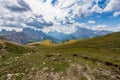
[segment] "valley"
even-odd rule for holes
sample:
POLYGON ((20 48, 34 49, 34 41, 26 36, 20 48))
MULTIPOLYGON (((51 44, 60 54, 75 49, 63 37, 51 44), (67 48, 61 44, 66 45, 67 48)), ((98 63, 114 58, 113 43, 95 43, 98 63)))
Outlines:
POLYGON ((49 40, 45 40, 41 42, 35 42, 24 45, 19 44, 12 42, 4 40, 0 40, 0 80, 119 80, 120 78, 120 32, 116 32, 118 33, 114 33, 106 35, 88 39, 76 40, 70 40, 66 42, 57 44, 58 43, 53 43, 49 40), (2 54, 5 53, 7 54, 2 54))

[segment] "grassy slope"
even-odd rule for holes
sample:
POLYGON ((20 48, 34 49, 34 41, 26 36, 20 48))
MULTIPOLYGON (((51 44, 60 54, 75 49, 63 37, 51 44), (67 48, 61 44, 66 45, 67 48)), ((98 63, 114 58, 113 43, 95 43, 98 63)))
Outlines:
POLYGON ((118 65, 120 66, 120 33, 113 33, 115 34, 110 34, 105 36, 93 38, 92 39, 88 39, 77 41, 74 43, 65 45, 61 45, 61 46, 57 48, 62 48, 60 49, 64 51, 62 52, 66 51, 72 53, 79 53, 77 54, 82 55, 88 56, 90 57, 99 59, 103 61, 107 61, 118 65))
POLYGON ((32 48, 30 48, 26 46, 21 45, 13 42, 2 40, 0 40, 0 49, 6 49, 7 52, 14 54, 23 54, 27 52, 32 51, 32 48))
POLYGON ((40 43, 37 43, 27 44, 30 45, 38 46, 40 51, 42 50, 42 52, 45 48, 46 53, 51 51, 52 52, 66 53, 71 54, 77 54, 81 56, 86 56, 91 57, 97 59, 101 59, 99 60, 110 62, 120 66, 120 61, 119 63, 120 55, 120 33, 118 32, 119 33, 110 34, 105 36, 93 38, 91 39, 85 39, 77 41, 78 40, 71 40, 71 41, 60 44, 56 44, 52 43, 48 40, 44 41, 40 43))
MULTIPOLYGON (((25 46, 15 43, 3 40, 0 40, 0 73, 1 72, 5 72, 3 71, 1 71, 4 67, 4 66, 8 66, 10 65, 8 63, 12 60, 9 60, 18 56, 20 56, 26 53, 28 53, 34 51, 30 48, 26 46, 25 46), (8 64, 8 65, 7 65, 7 64, 8 64)), ((0 74, 1 77, 1 73, 0 74)))
MULTIPOLYGON (((41 76, 43 77, 39 79, 46 80, 48 79, 44 78, 46 74, 46 72, 49 73, 53 72, 57 72, 56 75, 60 75, 59 71, 63 73, 65 78, 61 79, 61 77, 60 76, 60 80, 67 80, 67 78, 67 76, 72 76, 70 77, 68 77, 68 79, 71 78, 71 79, 74 80, 86 80, 92 78, 90 79, 103 80, 119 80, 120 74, 120 33, 113 33, 115 34, 110 34, 105 36, 93 38, 91 39, 75 40, 71 40, 71 41, 59 44, 56 44, 52 43, 48 40, 41 42, 36 43, 32 43, 25 46, 33 47, 31 48, 36 52, 34 52, 27 47, 15 44, 12 44, 8 42, 5 42, 6 46, 8 46, 7 51, 12 54, 11 57, 6 58, 8 59, 4 59, 0 58, 0 66, 1 64, 0 71, 0 79, 2 80, 10 78, 8 75, 12 74, 11 80, 14 79, 19 80, 23 79, 24 80, 28 80, 26 79, 30 78, 30 80, 37 79, 36 76, 37 75, 41 76), (19 73, 18 76, 16 76, 17 74, 15 73, 19 73), (16 54, 19 54, 15 56, 12 56, 16 54), (72 79, 73 78, 75 78, 76 79, 72 79)), ((0 44, 0 49, 2 49, 3 45, 4 44, 0 44)), ((56 79, 51 79, 54 80, 58 80, 56 79)))

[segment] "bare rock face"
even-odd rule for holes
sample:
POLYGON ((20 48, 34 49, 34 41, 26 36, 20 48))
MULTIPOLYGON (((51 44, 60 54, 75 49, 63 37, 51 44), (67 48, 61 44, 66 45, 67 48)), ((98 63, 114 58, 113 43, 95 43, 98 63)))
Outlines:
POLYGON ((30 35, 28 34, 26 34, 22 32, 19 32, 15 33, 11 35, 8 35, 4 38, 7 40, 8 40, 19 43, 20 44, 25 44, 29 42, 29 40, 31 40, 32 39, 30 35))

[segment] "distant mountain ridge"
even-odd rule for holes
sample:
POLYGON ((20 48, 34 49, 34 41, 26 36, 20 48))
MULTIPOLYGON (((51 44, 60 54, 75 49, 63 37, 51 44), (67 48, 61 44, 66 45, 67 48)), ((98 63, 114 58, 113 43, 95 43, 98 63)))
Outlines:
POLYGON ((6 35, 5 38, 7 40, 19 43, 20 44, 27 44, 31 39, 32 41, 32 36, 28 34, 22 33, 24 32, 17 32, 15 33, 10 35, 6 35))
POLYGON ((16 32, 15 30, 11 31, 7 31, 3 29, 4 30, 0 31, 0 34, 4 34, 6 36, 2 36, 4 37, 4 39, 8 40, 22 44, 26 44, 30 42, 34 42, 41 41, 48 39, 55 43, 59 43, 69 40, 77 39, 90 38, 98 36, 99 36, 105 35, 113 32, 108 31, 103 31, 105 30, 100 31, 94 30, 83 28, 78 28, 78 30, 73 33, 69 34, 61 33, 56 31, 52 32, 48 32, 47 34, 39 30, 35 30, 30 28, 25 28, 20 32, 16 32))
POLYGON ((13 30, 11 31, 7 31, 4 29, 3 28, 0 32, 0 34, 5 34, 7 35, 10 34, 8 35, 13 34, 17 31, 13 30))
POLYGON ((79 29, 75 32, 71 34, 70 35, 76 39, 86 38, 90 38, 98 36, 101 36, 112 33, 113 32, 109 31, 101 30, 102 31, 88 29, 84 28, 77 28, 79 29))
POLYGON ((53 37, 57 39, 61 42, 62 42, 73 39, 77 39, 90 38, 98 36, 100 36, 112 33, 111 31, 107 31, 103 30, 99 31, 97 30, 93 30, 85 28, 78 28, 77 31, 73 32, 75 33, 67 34, 59 32, 56 31, 47 33, 47 35, 53 37))
POLYGON ((55 32, 51 32, 47 33, 47 35, 52 37, 58 39, 58 42, 63 42, 71 39, 75 39, 71 36, 69 35, 71 34, 60 33, 62 32, 53 31, 55 32))

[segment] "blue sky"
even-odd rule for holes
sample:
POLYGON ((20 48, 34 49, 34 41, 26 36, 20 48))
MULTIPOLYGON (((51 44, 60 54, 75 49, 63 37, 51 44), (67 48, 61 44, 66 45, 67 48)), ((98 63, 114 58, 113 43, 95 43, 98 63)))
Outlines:
MULTIPOLYGON (((96 23, 94 25, 102 24, 102 25, 108 25, 108 26, 112 27, 112 26, 114 27, 117 26, 117 24, 119 24, 120 23, 120 16, 117 16, 117 17, 113 17, 113 13, 110 12, 107 12, 107 13, 102 13, 102 14, 99 14, 99 13, 93 13, 93 14, 84 18, 75 18, 76 21, 81 23, 82 22, 82 23, 85 23, 90 20, 96 21, 96 23)), ((92 25, 93 25, 93 24, 92 25)))
POLYGON ((46 33, 55 31, 69 34, 74 32, 80 27, 87 28, 95 30, 105 30, 116 31, 120 31, 120 8, 119 3, 120 5, 120 0, 0 0, 0 30, 2 29, 11 30, 16 29, 14 30, 20 31, 24 28, 28 27, 31 28, 41 30, 46 33))

